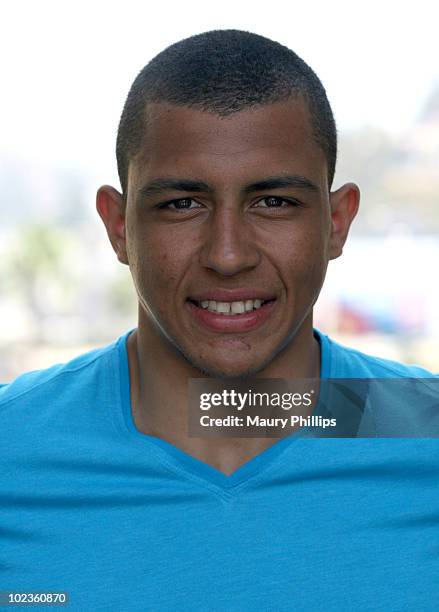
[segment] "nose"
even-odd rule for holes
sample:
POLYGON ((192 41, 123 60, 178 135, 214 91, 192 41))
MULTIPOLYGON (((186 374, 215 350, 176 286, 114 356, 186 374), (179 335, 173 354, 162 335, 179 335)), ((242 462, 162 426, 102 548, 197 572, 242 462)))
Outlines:
POLYGON ((204 241, 200 259, 203 266, 225 276, 233 276, 243 271, 252 269, 258 265, 260 258, 260 254, 254 240, 252 229, 245 219, 245 213, 234 207, 225 207, 221 210, 217 209, 210 218, 204 241))

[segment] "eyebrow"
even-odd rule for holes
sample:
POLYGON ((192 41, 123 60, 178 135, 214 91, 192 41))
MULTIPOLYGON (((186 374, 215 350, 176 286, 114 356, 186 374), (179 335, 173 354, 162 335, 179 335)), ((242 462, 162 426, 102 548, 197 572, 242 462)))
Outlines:
MULTIPOLYGON (((159 194, 170 190, 183 192, 202 193, 213 193, 214 189, 203 181, 199 180, 176 178, 154 178, 143 185, 138 191, 139 197, 145 198, 159 194)), ((289 187, 309 190, 316 193, 320 191, 318 186, 307 178, 299 175, 281 175, 279 176, 271 176, 252 183, 247 184, 243 189, 243 193, 248 194, 255 192, 276 189, 280 189, 289 187)))
POLYGON ((305 189, 315 192, 320 192, 319 187, 314 183, 305 177, 298 175, 281 175, 279 176, 271 176, 250 184, 244 187, 244 193, 248 194, 257 191, 262 191, 274 189, 278 189, 290 187, 294 188, 305 189))
POLYGON ((155 178, 143 185, 138 191, 138 195, 141 197, 147 197, 159 194, 163 192, 171 190, 175 191, 203 193, 208 192, 213 192, 213 189, 208 185, 202 181, 197 180, 174 178, 155 178))

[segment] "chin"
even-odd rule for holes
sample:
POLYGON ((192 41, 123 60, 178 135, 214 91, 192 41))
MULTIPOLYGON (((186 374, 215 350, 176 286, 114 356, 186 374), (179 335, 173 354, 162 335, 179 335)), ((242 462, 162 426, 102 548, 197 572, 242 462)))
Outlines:
POLYGON ((240 369, 232 368, 234 369, 215 367, 203 366, 192 364, 205 376, 210 378, 221 379, 237 379, 235 380, 251 377, 257 374, 260 370, 260 368, 254 368, 240 369))
MULTIPOLYGON (((168 339, 176 350, 192 368, 199 371, 201 376, 212 378, 225 378, 236 379, 254 376, 265 369, 274 359, 278 351, 275 347, 264 347, 264 350, 252 348, 250 343, 243 337, 230 338, 224 339, 216 344, 212 350, 203 354, 203 351, 194 351, 193 346, 186 346, 168 334, 168 339)), ((195 373, 193 378, 198 377, 195 373)))
POLYGON ((218 378, 239 379, 254 376, 265 368, 268 363, 259 361, 257 363, 253 362, 246 362, 237 364, 219 360, 211 361, 204 359, 194 359, 187 355, 184 355, 187 361, 204 375, 210 378, 218 378))

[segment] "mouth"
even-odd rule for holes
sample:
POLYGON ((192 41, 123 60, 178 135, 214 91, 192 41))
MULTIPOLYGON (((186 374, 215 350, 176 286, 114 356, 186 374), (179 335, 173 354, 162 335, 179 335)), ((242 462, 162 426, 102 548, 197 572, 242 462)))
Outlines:
POLYGON ((236 301, 228 301, 206 300, 198 301, 189 298, 188 301, 198 308, 201 308, 210 312, 224 316, 238 316, 246 314, 255 310, 258 310, 266 305, 275 301, 275 297, 267 300, 258 298, 236 301))
POLYGON ((198 300, 190 298, 186 301, 189 311, 197 323, 201 324, 201 326, 217 332, 230 332, 228 333, 251 331, 262 326, 271 315, 277 301, 275 297, 266 299, 260 298, 251 298, 232 301, 222 301, 210 299, 206 299, 198 300))

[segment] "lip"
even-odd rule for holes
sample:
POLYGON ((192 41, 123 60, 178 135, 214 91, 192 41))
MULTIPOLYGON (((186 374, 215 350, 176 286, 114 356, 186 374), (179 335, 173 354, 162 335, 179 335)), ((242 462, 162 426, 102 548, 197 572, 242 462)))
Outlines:
MULTIPOLYGON (((213 331, 225 333, 240 333, 252 331, 258 329, 265 323, 272 313, 278 301, 274 300, 263 305, 258 309, 245 313, 234 315, 226 315, 214 313, 197 306, 190 301, 186 301, 186 306, 194 319, 198 323, 203 327, 213 331)), ((223 301, 241 301, 239 300, 225 300, 223 297, 223 301)), ((256 298, 247 298, 250 299, 258 299, 256 298)), ((218 297, 218 301, 222 301, 218 297)), ((203 299, 210 299, 208 297, 203 299)))
POLYGON ((276 294, 270 293, 263 289, 253 289, 238 288, 236 289, 218 289, 206 290, 202 292, 191 295, 188 299, 200 302, 208 300, 225 302, 242 301, 253 299, 261 299, 264 301, 272 300, 276 299, 276 294))

